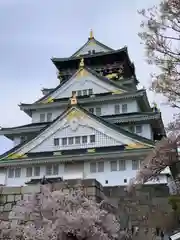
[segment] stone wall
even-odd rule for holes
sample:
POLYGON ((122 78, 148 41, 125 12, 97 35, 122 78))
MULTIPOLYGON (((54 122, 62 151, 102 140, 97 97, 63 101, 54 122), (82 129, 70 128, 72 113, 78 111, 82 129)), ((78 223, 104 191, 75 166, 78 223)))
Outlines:
MULTIPOLYGON (((112 205, 107 206, 112 208, 111 210, 115 211, 118 216, 121 223, 122 228, 129 228, 129 229, 133 226, 143 229, 138 235, 138 240, 140 237, 140 233, 142 240, 145 236, 147 239, 147 235, 148 234, 144 235, 144 229, 149 228, 148 232, 150 239, 152 236, 152 229, 159 227, 161 228, 166 225, 170 228, 175 224, 173 220, 174 218, 171 207, 168 203, 168 197, 169 195, 167 186, 161 185, 144 186, 131 194, 127 193, 124 187, 103 187, 100 183, 93 179, 88 179, 84 180, 68 180, 63 182, 57 183, 52 184, 52 190, 58 190, 63 188, 63 191, 68 193, 70 189, 71 189, 77 184, 83 185, 84 191, 86 196, 91 199, 95 200, 98 202, 106 198, 112 205)), ((12 208, 18 200, 28 197, 32 193, 40 193, 40 185, 28 185, 30 186, 18 187, 1 187, 0 198, 0 220, 8 220, 8 215, 12 208)))
MULTIPOLYGON (((30 186, 16 187, 6 187, 4 186, 0 188, 0 220, 6 220, 8 219, 8 215, 12 208, 16 203, 19 200, 25 199, 27 197, 31 194, 34 193, 39 193, 40 191, 40 185, 28 185, 30 186)), ((75 185, 80 184, 82 184, 84 188, 85 195, 89 198, 95 200, 99 202, 104 198, 103 189, 103 188, 100 183, 93 179, 82 180, 70 180, 58 183, 53 183, 52 185, 52 189, 55 190, 63 189, 64 192, 68 193, 70 189, 72 189, 75 185)))

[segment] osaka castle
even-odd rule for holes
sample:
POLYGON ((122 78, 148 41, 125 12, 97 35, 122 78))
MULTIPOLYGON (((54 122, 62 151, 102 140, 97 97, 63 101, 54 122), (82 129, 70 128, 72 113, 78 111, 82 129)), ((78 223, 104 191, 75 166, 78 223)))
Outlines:
MULTIPOLYGON (((14 142, 14 147, 0 156, 0 184, 11 186, 21 186, 43 178, 58 179, 96 179, 104 186, 127 185, 130 179, 134 177, 142 162, 148 153, 153 150, 155 142, 159 140, 165 135, 165 131, 160 112, 155 105, 150 107, 145 88, 138 90, 138 80, 135 73, 135 66, 131 61, 129 56, 127 47, 115 50, 96 40, 91 30, 88 40, 72 56, 65 58, 51 58, 52 62, 58 71, 57 87, 53 88, 46 88, 42 89, 42 97, 33 103, 21 103, 19 106, 21 111, 24 111, 31 119, 31 123, 21 126, 6 128, 1 128, 0 133, 14 142)), ((165 170, 159 176, 158 180, 148 183, 161 184, 166 184, 167 182, 169 171, 165 170)))

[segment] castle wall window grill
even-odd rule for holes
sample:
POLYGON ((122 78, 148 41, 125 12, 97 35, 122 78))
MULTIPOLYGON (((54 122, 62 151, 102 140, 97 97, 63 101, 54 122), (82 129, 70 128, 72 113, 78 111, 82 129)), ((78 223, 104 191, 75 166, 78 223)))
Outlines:
POLYGON ((104 172, 104 162, 102 161, 100 162, 94 162, 90 163, 90 171, 91 173, 104 172))
POLYGON ((139 169, 140 163, 138 160, 132 160, 132 170, 138 170, 139 169))
POLYGON ((78 135, 76 138, 75 136, 75 144, 80 144, 81 143, 81 139, 78 135))
POLYGON ((122 104, 122 113, 127 113, 127 104, 122 104))
POLYGON ((32 167, 28 167, 27 169, 26 167, 26 177, 31 177, 33 172, 33 171, 32 167))
MULTIPOLYGON (((61 145, 64 146, 76 144, 84 144, 95 143, 96 139, 96 136, 95 135, 91 135, 89 136, 78 136, 74 137, 62 138, 61 141, 61 145)), ((55 138, 54 140, 54 144, 55 146, 59 146, 60 144, 60 140, 59 138, 55 138)))
POLYGON ((77 96, 88 96, 93 94, 93 89, 84 89, 82 90, 72 91, 72 97, 75 93, 77 96))
POLYGON ((40 122, 45 122, 45 113, 41 113, 40 116, 40 122))
POLYGON ((59 146, 59 138, 54 138, 54 146, 59 146))
POLYGON ((117 104, 114 105, 114 110, 115 114, 120 114, 122 112, 123 113, 127 113, 128 109, 128 108, 127 104, 121 104, 123 105, 117 104))
POLYGON ((47 122, 48 122, 52 121, 52 113, 47 113, 47 122))
POLYGON ((94 114, 94 108, 90 108, 88 109, 90 113, 94 114))
POLYGON ((68 140, 68 144, 71 145, 74 143, 74 138, 73 137, 69 137, 68 140))
POLYGON ((34 166, 34 176, 40 176, 40 166, 36 166, 35 168, 34 166))
POLYGON ((17 178, 20 178, 21 174, 21 168, 9 168, 8 171, 8 178, 15 178, 13 177, 17 178))
POLYGON ((126 161, 124 160, 119 160, 119 171, 123 171, 126 170, 126 161))
POLYGON ((97 116, 101 116, 102 112, 101 114, 101 108, 100 107, 96 107, 96 114, 97 116))
POLYGON ((14 178, 14 168, 9 168, 8 171, 8 178, 14 178))
POLYGON ((110 163, 111 173, 113 171, 117 171, 117 161, 111 161, 110 163))
POLYGON ((135 125, 137 126, 132 125, 128 127, 128 128, 130 132, 139 134, 142 133, 142 126, 140 125, 135 125))
POLYGON ((120 105, 119 104, 115 104, 114 108, 115 112, 115 114, 119 114, 120 112, 120 105))
POLYGON ((111 172, 116 171, 125 171, 126 169, 126 161, 124 160, 120 160, 118 161, 110 161, 110 168, 111 172))
POLYGON ((59 171, 59 165, 58 164, 54 164, 52 165, 47 165, 46 168, 46 175, 50 175, 48 176, 53 175, 58 175, 59 171))
POLYGON ((142 126, 141 125, 137 125, 136 127, 135 125, 135 131, 137 134, 142 133, 142 126))
POLYGON ((21 174, 21 168, 15 168, 15 178, 20 178, 21 174))

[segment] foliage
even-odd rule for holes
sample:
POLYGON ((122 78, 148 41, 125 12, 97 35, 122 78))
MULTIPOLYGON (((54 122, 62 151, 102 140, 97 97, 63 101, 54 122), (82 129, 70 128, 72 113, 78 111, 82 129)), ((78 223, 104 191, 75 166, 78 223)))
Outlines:
POLYGON ((177 138, 175 135, 167 138, 164 138, 160 141, 157 142, 155 147, 147 156, 143 162, 140 168, 137 172, 136 177, 131 179, 128 188, 129 192, 132 189, 135 184, 142 184, 146 183, 146 182, 157 178, 162 170, 163 170, 167 167, 172 165, 173 164, 177 161, 177 142, 179 142, 179 135, 177 138))
POLYGON ((173 210, 177 212, 179 215, 180 211, 180 196, 178 195, 174 195, 176 196, 170 196, 168 200, 169 204, 171 205, 173 210))
POLYGON ((113 214, 109 213, 105 210, 101 209, 101 204, 98 204, 86 198, 82 190, 78 188, 72 191, 68 194, 66 194, 62 191, 52 191, 48 188, 44 186, 41 186, 41 193, 29 196, 27 200, 20 201, 13 209, 9 217, 11 222, 7 223, 1 222, 0 229, 0 239, 5 239, 8 233, 11 240, 40 240, 81 239, 100 240, 98 239, 106 240, 118 238, 119 224, 113 214))
POLYGON ((147 58, 147 62, 154 65, 158 68, 157 72, 152 74, 152 80, 151 89, 158 93, 162 93, 167 98, 169 103, 174 107, 180 107, 180 90, 179 86, 180 82, 180 0, 162 0, 158 5, 148 9, 147 10, 143 9, 138 12, 143 16, 143 20, 141 24, 142 30, 139 34, 142 41, 145 46, 147 58))

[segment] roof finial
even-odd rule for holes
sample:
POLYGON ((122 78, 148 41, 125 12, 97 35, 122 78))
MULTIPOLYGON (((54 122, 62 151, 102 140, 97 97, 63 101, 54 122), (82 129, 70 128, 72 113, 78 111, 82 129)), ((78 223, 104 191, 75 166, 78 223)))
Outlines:
POLYGON ((84 67, 84 59, 82 58, 80 62, 79 67, 82 68, 84 67))
POLYGON ((76 105, 77 103, 76 93, 73 93, 71 98, 70 99, 70 104, 72 105, 76 105))
POLYGON ((90 33, 90 37, 88 38, 93 39, 94 37, 93 30, 91 28, 90 33))

